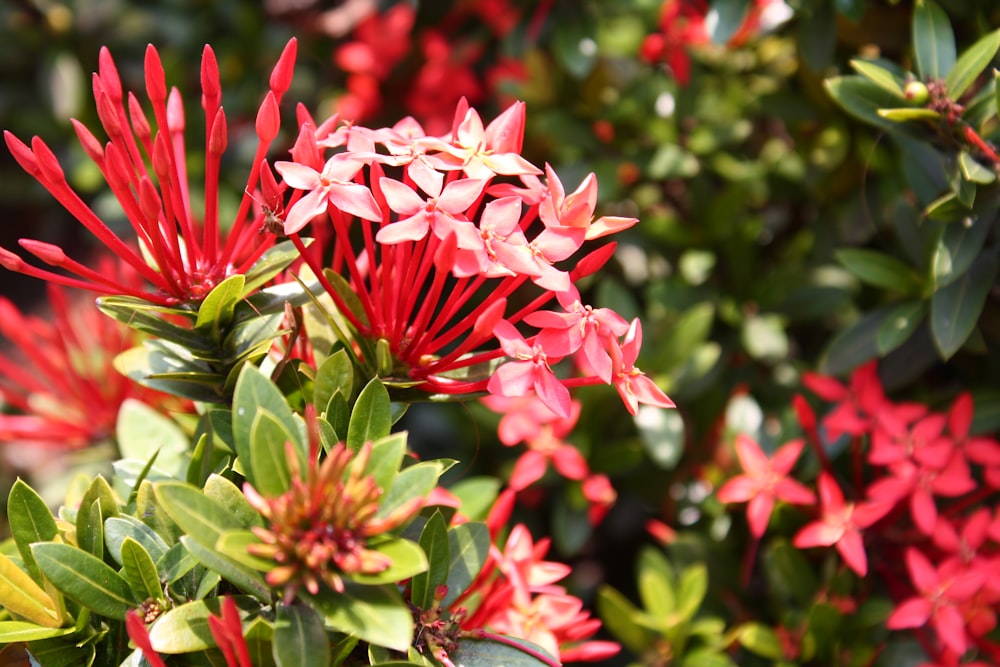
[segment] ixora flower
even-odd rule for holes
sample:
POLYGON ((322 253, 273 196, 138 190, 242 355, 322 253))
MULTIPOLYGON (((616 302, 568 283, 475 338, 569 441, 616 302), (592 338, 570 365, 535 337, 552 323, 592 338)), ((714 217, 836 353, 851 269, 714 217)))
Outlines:
POLYGON ((289 40, 270 77, 270 89, 258 110, 255 127, 258 143, 237 214, 229 223, 219 219, 220 164, 229 136, 215 54, 206 45, 201 66, 202 102, 206 125, 202 191, 188 178, 189 160, 185 147, 185 117, 182 99, 177 89, 168 91, 158 51, 150 45, 145 54, 145 87, 153 118, 148 117, 138 96, 124 90, 110 52, 102 48, 93 86, 98 116, 108 139, 104 144, 79 121, 72 121, 83 149, 102 174, 136 235, 134 243, 117 235, 70 186, 52 150, 37 136, 27 144, 5 131, 6 145, 20 165, 43 185, 82 225, 147 282, 153 291, 144 291, 72 260, 58 246, 23 238, 19 244, 29 253, 64 272, 52 271, 30 264, 12 251, 0 247, 0 266, 53 282, 106 294, 130 294, 161 305, 201 300, 214 286, 231 275, 244 272, 273 244, 275 236, 258 234, 266 212, 253 212, 254 190, 258 187, 264 159, 280 128, 279 102, 290 85, 296 52, 296 40, 289 40), (204 208, 195 208, 194 202, 204 199, 204 208))
POLYGON ((612 256, 614 244, 600 246, 577 258, 587 243, 630 227, 636 219, 608 216, 596 219, 597 181, 591 174, 569 195, 550 166, 540 170, 521 156, 526 108, 517 102, 488 124, 463 100, 456 110, 450 134, 429 137, 413 119, 375 130, 330 119, 318 125, 306 117, 290 161, 276 161, 275 168, 292 195, 283 205, 284 229, 351 328, 359 360, 390 384, 450 396, 483 393, 515 398, 532 389, 557 416, 569 417, 571 405, 568 387, 596 383, 614 384, 633 415, 641 402, 671 408, 671 400, 635 366, 642 330, 607 308, 594 308, 582 302, 575 282, 599 269, 612 256), (330 262, 298 236, 311 231, 316 239, 331 239, 330 262), (509 300, 521 304, 518 311, 508 314, 509 300))
POLYGON ((256 556, 273 560, 277 565, 266 574, 267 583, 277 588, 284 588, 286 605, 292 602, 301 586, 314 595, 319 592, 321 582, 333 590, 343 593, 345 576, 380 573, 392 565, 388 556, 367 547, 370 539, 397 528, 412 519, 423 506, 424 498, 416 498, 402 505, 385 517, 376 518, 382 490, 366 470, 371 454, 371 442, 367 442, 356 452, 339 443, 333 446, 321 462, 317 462, 318 437, 311 442, 311 454, 303 476, 298 455, 290 443, 285 449, 291 478, 291 487, 282 496, 264 497, 249 483, 243 484, 247 501, 271 524, 268 528, 256 527, 252 530, 263 543, 249 546, 247 551, 256 556))

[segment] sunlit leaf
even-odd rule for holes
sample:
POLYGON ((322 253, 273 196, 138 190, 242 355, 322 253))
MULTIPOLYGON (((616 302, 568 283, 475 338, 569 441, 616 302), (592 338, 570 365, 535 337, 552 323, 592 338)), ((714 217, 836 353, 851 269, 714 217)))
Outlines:
POLYGON ((102 561, 89 553, 70 545, 55 543, 40 543, 32 545, 32 551, 42 573, 67 597, 81 605, 109 618, 123 620, 126 612, 137 603, 125 579, 102 561))
POLYGON ((1000 47, 1000 30, 994 30, 981 38, 962 53, 945 78, 946 92, 951 99, 958 100, 962 95, 989 66, 1000 47))

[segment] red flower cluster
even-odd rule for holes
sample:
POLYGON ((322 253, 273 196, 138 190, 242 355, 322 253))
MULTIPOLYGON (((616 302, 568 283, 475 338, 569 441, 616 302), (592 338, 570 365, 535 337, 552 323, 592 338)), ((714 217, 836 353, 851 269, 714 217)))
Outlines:
POLYGON ((412 119, 378 130, 338 122, 336 116, 318 125, 305 118, 290 161, 274 164, 292 196, 277 212, 284 216, 284 228, 358 337, 391 354, 392 368, 377 367, 375 359, 364 359, 383 376, 434 393, 457 395, 484 392, 511 398, 533 391, 558 417, 570 416, 569 386, 598 383, 614 384, 633 414, 640 402, 669 408, 674 404, 635 365, 641 343, 640 322, 629 323, 611 311, 582 304, 573 282, 596 271, 611 255, 614 245, 606 245, 573 262, 572 258, 587 242, 632 226, 634 219, 608 216, 594 220, 598 185, 592 174, 569 195, 552 169, 539 170, 520 155, 524 129, 524 104, 515 104, 488 125, 463 101, 456 110, 451 133, 430 136, 412 119), (332 239, 332 277, 318 252, 297 236, 308 224, 319 238, 332 239), (554 366, 572 357, 585 377, 559 378, 554 366), (508 315, 506 302, 516 294, 523 306, 508 315), (334 280, 345 280, 353 296, 349 299, 334 280), (557 311, 540 310, 555 300, 562 307, 557 311))
MULTIPOLYGON (((688 85, 691 74, 691 62, 687 51, 690 47, 705 44, 711 41, 709 24, 712 19, 709 4, 706 0, 666 0, 661 7, 658 32, 648 35, 641 44, 639 56, 648 63, 665 63, 680 85, 688 85)), ((771 13, 779 20, 783 20, 789 11, 783 0, 753 0, 741 25, 730 37, 726 44, 739 47, 761 28, 762 18, 766 12, 771 13)))

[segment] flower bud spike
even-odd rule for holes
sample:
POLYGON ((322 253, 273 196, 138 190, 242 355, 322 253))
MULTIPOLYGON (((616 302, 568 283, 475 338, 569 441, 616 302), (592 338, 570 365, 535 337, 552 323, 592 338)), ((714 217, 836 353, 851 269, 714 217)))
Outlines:
POLYGON ((293 37, 288 41, 271 74, 269 83, 271 89, 279 100, 291 85, 294 73, 294 69, 297 53, 297 39, 293 37))

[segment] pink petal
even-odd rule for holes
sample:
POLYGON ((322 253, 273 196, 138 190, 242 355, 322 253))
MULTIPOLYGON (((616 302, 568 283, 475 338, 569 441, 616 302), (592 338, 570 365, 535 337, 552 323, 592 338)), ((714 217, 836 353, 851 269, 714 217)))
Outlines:
POLYGON ((931 617, 933 607, 930 601, 919 597, 913 597, 899 604, 886 621, 886 628, 894 630, 923 627, 931 617))
POLYGON ((751 534, 755 537, 760 539, 766 531, 774 505, 774 500, 770 495, 764 494, 759 494, 751 499, 747 507, 747 517, 751 534))
POLYGON ((863 577, 867 575, 867 559, 862 537, 860 533, 854 530, 848 530, 837 543, 836 548, 841 555, 845 562, 858 576, 863 577))
POLYGON ((442 209, 454 214, 466 212, 480 196, 487 182, 486 180, 466 179, 459 179, 447 184, 438 199, 438 206, 442 209))
POLYGON ((404 215, 411 216, 423 210, 426 204, 410 187, 394 179, 383 177, 379 179, 379 185, 391 210, 404 215))
POLYGON ((586 461, 582 455, 574 446, 568 444, 559 447, 554 453, 552 457, 553 464, 559 473, 565 478, 575 480, 581 480, 587 477, 589 473, 589 467, 586 461))
POLYGON ((719 501, 727 504, 731 503, 746 502, 758 495, 761 491, 760 485, 758 481, 746 475, 740 475, 729 480, 723 484, 716 494, 719 501))
POLYGON ((286 235, 296 234, 312 220, 326 212, 327 208, 325 193, 321 190, 312 190, 296 202, 291 208, 286 215, 283 227, 286 235))
POLYGON ((571 413, 571 398, 568 390, 551 372, 543 368, 536 371, 533 387, 544 404, 561 417, 569 417, 571 413))
POLYGON ((382 227, 376 234, 376 241, 386 245, 391 245, 409 241, 414 242, 419 241, 426 237, 430 229, 426 216, 421 212, 416 215, 382 227))
POLYGON ((345 212, 367 220, 376 221, 381 221, 383 217, 382 213, 370 189, 363 185, 352 183, 332 184, 329 189, 329 200, 336 207, 345 212))
POLYGON ((534 450, 527 450, 518 459, 510 475, 509 484, 510 488, 516 491, 520 491, 542 478, 548 466, 548 457, 541 452, 534 450))
POLYGON ((821 521, 817 521, 807 525, 798 532, 793 541, 793 545, 798 548, 805 548, 825 546, 831 546, 839 541, 843 536, 845 531, 842 526, 835 526, 821 521))
POLYGON ((523 396, 531 389, 535 381, 533 369, 533 362, 528 361, 524 362, 508 362, 498 367, 488 382, 487 389, 490 393, 510 397, 523 396))
POLYGON ((736 438, 735 449, 742 468, 748 475, 760 479, 766 477, 770 469, 770 461, 764 453, 757 442, 753 438, 743 433, 739 433, 736 438))
POLYGON ((311 190, 320 184, 320 176, 318 172, 311 168, 297 162, 279 161, 274 164, 275 170, 281 175, 285 183, 291 188, 303 190, 311 190))

